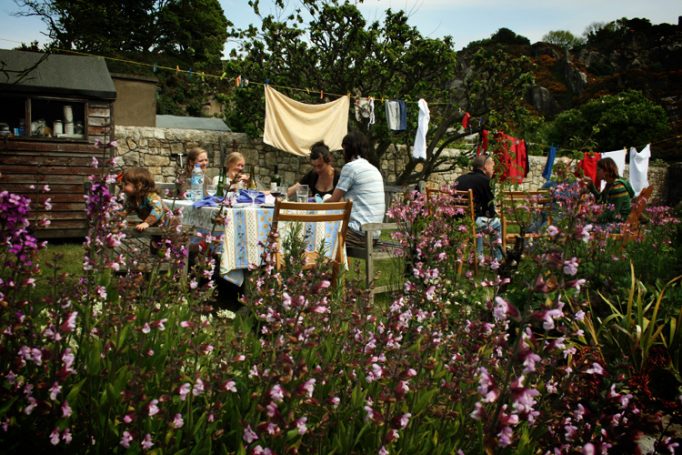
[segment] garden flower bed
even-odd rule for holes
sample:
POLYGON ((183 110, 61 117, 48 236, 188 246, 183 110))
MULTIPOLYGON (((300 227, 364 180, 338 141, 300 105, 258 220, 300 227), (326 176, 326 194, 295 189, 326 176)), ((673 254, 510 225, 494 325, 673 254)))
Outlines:
MULTIPOLYGON (((680 377, 682 310, 680 236, 678 220, 667 207, 652 208, 645 236, 624 246, 587 221, 595 209, 588 203, 561 201, 563 216, 539 239, 516 245, 506 261, 485 265, 477 277, 471 271, 466 228, 448 208, 446 194, 437 201, 440 210, 428 210, 423 196, 415 192, 390 210, 404 228, 395 236, 402 243, 406 267, 402 291, 370 306, 364 290, 347 275, 337 287, 324 267, 304 272, 294 258, 280 272, 267 252, 262 267, 254 271, 245 303, 250 313, 231 320, 209 306, 214 262, 206 255, 194 265, 189 278, 172 272, 135 272, 113 253, 121 238, 116 201, 104 179, 94 178, 87 202, 91 230, 84 246, 83 275, 70 279, 34 261, 43 245, 30 235, 27 198, 0 192, 2 250, 0 342, 0 442, 6 451, 59 449, 77 452, 298 453, 631 453, 645 434, 659 453, 675 453, 681 440, 673 429, 682 422, 680 377), (32 294, 37 277, 50 277, 51 293, 37 297, 32 294)), ((164 261, 186 262, 188 254, 181 243, 167 242, 159 253, 164 261)))

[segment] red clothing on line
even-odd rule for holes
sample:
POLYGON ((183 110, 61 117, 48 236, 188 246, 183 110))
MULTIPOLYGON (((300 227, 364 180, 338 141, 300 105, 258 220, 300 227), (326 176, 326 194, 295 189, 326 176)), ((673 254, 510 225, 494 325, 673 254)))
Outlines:
POLYGON ((579 166, 583 171, 585 176, 591 179, 596 186, 597 184, 596 178, 597 168, 597 163, 601 158, 601 154, 596 152, 584 152, 583 159, 579 162, 579 166))
POLYGON ((462 119, 462 126, 465 130, 468 127, 470 118, 471 117, 469 113, 467 112, 466 111, 462 119))

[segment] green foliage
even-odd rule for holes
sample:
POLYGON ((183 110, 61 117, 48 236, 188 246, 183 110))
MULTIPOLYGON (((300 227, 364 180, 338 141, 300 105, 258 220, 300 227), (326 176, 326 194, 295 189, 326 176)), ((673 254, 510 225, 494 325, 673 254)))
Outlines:
POLYGON ((615 95, 608 95, 589 101, 578 108, 565 111, 558 115, 552 123, 549 131, 547 140, 551 143, 562 144, 579 143, 583 146, 593 144, 603 151, 621 148, 627 144, 645 144, 665 136, 670 129, 666 112, 661 106, 648 99, 639 91, 629 90, 615 95))
POLYGON ((187 63, 198 62, 218 64, 227 35, 228 22, 217 0, 125 0, 117 2, 75 2, 68 0, 20 0, 16 3, 22 10, 21 14, 39 16, 46 25, 53 46, 62 49, 73 49, 108 56, 148 55, 162 53, 174 56, 187 63))
POLYGON ((583 45, 585 42, 585 40, 572 34, 570 31, 564 30, 556 30, 549 32, 543 36, 542 41, 559 46, 565 49, 572 49, 579 46, 583 45))

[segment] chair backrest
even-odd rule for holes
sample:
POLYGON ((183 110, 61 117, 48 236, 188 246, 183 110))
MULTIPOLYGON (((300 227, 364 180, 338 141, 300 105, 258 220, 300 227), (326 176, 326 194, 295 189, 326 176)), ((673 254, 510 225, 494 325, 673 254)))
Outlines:
POLYGON ((391 221, 388 217, 387 213, 392 204, 404 197, 409 189, 408 187, 397 185, 384 185, 385 203, 385 209, 384 222, 389 222, 391 221))
MULTIPOLYGON (((455 190, 444 188, 438 188, 426 187, 426 194, 427 200, 430 204, 436 196, 446 196, 448 206, 456 209, 460 209, 464 211, 464 215, 475 225, 475 209, 473 193, 472 189, 466 190, 455 190)), ((432 213, 434 207, 431 205, 428 210, 432 213)))
POLYGON ((626 234, 630 234, 631 235, 636 234, 640 226, 640 220, 645 208, 648 204, 653 192, 653 186, 648 186, 641 191, 639 195, 632 199, 631 211, 626 221, 626 225, 624 230, 626 234))
POLYGON ((507 223, 514 224, 520 224, 527 221, 532 222, 531 218, 533 214, 546 213, 549 219, 551 225, 551 206, 552 200, 549 191, 545 190, 538 190, 536 191, 506 191, 502 192, 500 200, 500 208, 501 216, 507 223))
MULTIPOLYGON (((348 201, 331 203, 302 203, 277 200, 275 206, 271 228, 272 233, 278 232, 278 222, 328 223, 326 222, 341 222, 336 242, 336 251, 333 262, 337 265, 345 263, 345 239, 352 206, 352 201, 348 201)), ((275 254, 277 261, 278 268, 283 264, 282 257, 282 248, 278 248, 278 250, 275 254)))

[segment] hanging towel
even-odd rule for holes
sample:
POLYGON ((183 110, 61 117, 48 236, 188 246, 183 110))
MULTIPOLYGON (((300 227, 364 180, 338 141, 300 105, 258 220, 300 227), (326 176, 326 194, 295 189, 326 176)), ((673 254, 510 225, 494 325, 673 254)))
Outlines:
POLYGON ((385 101, 385 109, 387 121, 388 128, 391 130, 396 131, 400 130, 400 103, 396 100, 392 100, 388 101, 385 101))
POLYGON ((330 103, 318 104, 305 104, 287 97, 274 89, 269 85, 265 85, 266 113, 265 118, 263 142, 276 148, 301 156, 309 156, 309 146, 318 141, 323 140, 331 150, 338 150, 342 148, 341 143, 348 130, 348 120, 350 101, 348 96, 344 96, 330 103))
POLYGON ((610 152, 605 152, 601 153, 601 158, 611 158, 615 163, 618 169, 618 174, 622 177, 624 176, 626 156, 627 150, 624 148, 619 150, 610 152))
POLYGON ((407 126, 407 108, 406 104, 403 100, 399 100, 398 103, 399 103, 400 111, 400 125, 399 129, 402 131, 406 130, 407 126))
POLYGON ((639 154, 633 146, 630 150, 630 167, 629 180, 637 196, 645 188, 649 186, 648 177, 648 172, 649 160, 651 156, 650 144, 647 144, 639 154))
POLYGON ((591 179, 596 186, 597 184, 596 179, 596 175, 597 163, 601 158, 601 154, 596 152, 584 152, 583 159, 579 162, 579 166, 583 171, 585 176, 591 179))
POLYGON ((465 130, 467 129, 469 125, 470 115, 468 112, 465 112, 464 116, 463 116, 461 124, 463 129, 465 130))
POLYGON ((355 108, 355 116, 357 121, 361 123, 364 119, 368 119, 368 127, 375 123, 374 103, 374 99, 371 97, 357 97, 354 104, 355 108))
POLYGON ((543 170, 542 175, 546 180, 550 180, 552 175, 553 166, 557 151, 556 146, 551 146, 548 153, 547 161, 543 170))
POLYGON ((412 151, 412 157, 415 159, 426 159, 426 137, 429 125, 430 117, 430 113, 427 102, 421 98, 418 102, 419 111, 418 118, 418 128, 416 133, 414 145, 412 151))

